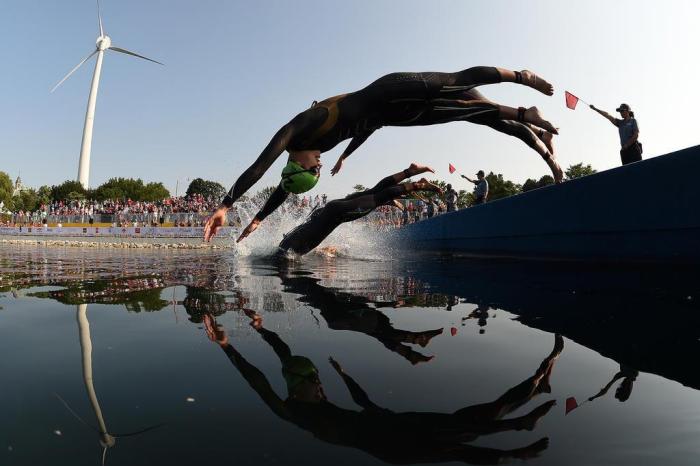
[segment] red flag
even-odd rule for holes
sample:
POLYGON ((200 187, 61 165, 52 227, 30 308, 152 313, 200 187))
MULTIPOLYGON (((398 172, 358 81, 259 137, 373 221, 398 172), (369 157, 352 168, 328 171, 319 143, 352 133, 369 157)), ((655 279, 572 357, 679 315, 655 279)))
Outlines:
POLYGON ((565 90, 565 94, 566 106, 570 109, 574 110, 579 100, 579 98, 565 90))
POLYGON ((450 162, 449 167, 449 173, 452 174, 456 171, 456 169, 450 162))
POLYGON ((453 336, 457 335, 458 330, 456 329, 458 328, 452 327, 451 326, 450 333, 451 331, 451 336, 453 336))
POLYGON ((565 408, 565 415, 570 413, 570 412, 578 407, 577 401, 576 401, 575 397, 570 397, 566 399, 565 408))

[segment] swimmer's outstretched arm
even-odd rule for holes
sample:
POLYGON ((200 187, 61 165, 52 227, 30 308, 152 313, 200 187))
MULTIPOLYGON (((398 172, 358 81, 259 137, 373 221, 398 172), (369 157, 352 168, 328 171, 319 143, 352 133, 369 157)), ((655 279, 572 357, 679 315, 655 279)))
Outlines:
POLYGON ((253 164, 241 174, 222 202, 223 205, 230 208, 236 200, 237 200, 255 184, 283 152, 293 136, 295 132, 294 120, 281 128, 274 136, 253 164))
POLYGON ((390 411, 377 405, 371 401, 367 394, 357 382, 352 377, 345 373, 342 367, 331 357, 329 357, 329 361, 332 366, 341 377, 349 391, 354 402, 365 410, 374 411, 384 411, 388 412, 390 411))
POLYGON ((229 342, 226 332, 214 319, 210 314, 205 314, 203 321, 207 335, 211 341, 218 344, 251 387, 270 408, 279 416, 285 419, 289 419, 290 415, 282 399, 275 393, 265 375, 258 369, 247 361, 229 342))
POLYGON ((289 123, 282 127, 275 135, 253 164, 243 172, 224 198, 221 204, 213 214, 206 222, 204 230, 204 240, 209 241, 226 222, 226 213, 236 201, 256 183, 282 153, 284 151, 297 130, 295 122, 297 117, 289 123))
POLYGON ((281 205, 282 205, 289 195, 279 184, 278 186, 268 199, 261 210, 257 213, 251 222, 241 233, 237 241, 237 243, 241 241, 258 228, 261 222, 281 205))
POLYGON ((349 144, 345 150, 340 156, 338 160, 334 166, 331 170, 331 175, 334 175, 338 173, 342 167, 344 161, 373 134, 375 130, 369 130, 354 137, 349 144))

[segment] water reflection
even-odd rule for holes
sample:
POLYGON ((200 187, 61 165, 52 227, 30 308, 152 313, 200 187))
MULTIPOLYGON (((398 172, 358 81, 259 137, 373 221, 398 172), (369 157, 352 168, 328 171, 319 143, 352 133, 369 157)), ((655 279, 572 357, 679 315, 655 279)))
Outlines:
POLYGON ((92 351, 93 347, 90 329, 90 325, 87 313, 88 309, 88 305, 84 303, 76 305, 76 318, 78 325, 78 330, 81 353, 82 371, 83 381, 87 394, 97 422, 97 428, 91 425, 82 419, 64 399, 60 395, 56 394, 57 397, 70 413, 79 421, 96 432, 99 436, 99 443, 102 448, 101 465, 105 464, 108 449, 115 446, 117 438, 134 436, 152 430, 161 426, 162 424, 154 425, 134 432, 121 434, 110 433, 107 427, 104 415, 98 399, 94 384, 92 351))
POLYGON ((555 404, 554 400, 547 401, 523 416, 507 419, 502 419, 541 393, 551 393, 549 382, 554 364, 564 348, 563 337, 556 335, 553 351, 545 358, 532 376, 509 390, 492 402, 464 407, 450 414, 431 412, 396 412, 377 405, 354 378, 344 371, 340 364, 330 356, 329 363, 341 378, 360 410, 344 409, 328 400, 319 377, 318 367, 308 358, 294 353, 278 334, 265 328, 259 315, 248 312, 253 328, 272 349, 279 359, 287 390, 285 400, 276 394, 263 372, 249 362, 230 342, 226 332, 208 313, 203 317, 208 338, 220 347, 249 385, 277 416, 311 433, 317 438, 329 443, 356 448, 367 452, 384 461, 395 464, 460 461, 476 464, 495 464, 509 458, 528 459, 536 456, 548 447, 549 439, 545 437, 527 446, 506 450, 467 445, 481 436, 508 431, 533 430, 539 419, 546 415, 555 404))
POLYGON ((106 455, 107 449, 115 445, 115 437, 109 434, 106 425, 93 383, 92 356, 92 342, 90 334, 90 327, 87 315, 87 304, 79 304, 77 307, 77 320, 79 328, 79 334, 82 358, 83 381, 99 427, 100 444, 104 448, 102 458, 103 464, 106 455))
POLYGON ((407 299, 409 295, 386 301, 371 301, 369 298, 335 290, 320 285, 320 280, 309 276, 296 276, 282 272, 279 275, 285 291, 301 295, 298 300, 318 310, 331 330, 344 330, 362 333, 376 339, 389 350, 400 355, 412 364, 430 361, 432 357, 423 354, 413 349, 409 344, 416 344, 425 348, 432 338, 443 333, 443 328, 425 330, 416 332, 394 328, 389 318, 376 308, 416 306, 416 300, 407 299))
POLYGON ((631 368, 624 365, 620 365, 620 369, 606 385, 596 394, 588 398, 588 401, 592 401, 605 395, 608 391, 618 380, 622 379, 622 380, 615 392, 615 398, 621 402, 625 402, 630 398, 632 391, 634 382, 639 375, 639 371, 631 368))
MULTIPOLYGON (((332 261, 280 267, 266 261, 248 262, 221 256, 174 256, 67 258, 50 253, 23 261, 23 271, 2 275, 0 286, 4 321, 10 304, 42 297, 76 308, 82 354, 83 380, 95 416, 102 453, 113 447, 118 436, 109 430, 93 383, 92 348, 87 304, 113 311, 117 304, 133 314, 113 329, 115 341, 132 342, 132 322, 148 326, 147 340, 168 355, 148 354, 156 363, 175 360, 157 375, 177 379, 160 388, 158 397, 194 381, 196 368, 202 367, 201 379, 210 379, 199 389, 203 401, 218 391, 218 380, 238 381, 237 390, 202 408, 212 426, 197 439, 209 436, 218 455, 228 444, 219 433, 227 430, 215 415, 223 405, 261 400, 264 406, 251 405, 237 420, 237 428, 272 435, 286 424, 295 432, 310 432, 317 440, 303 445, 311 458, 316 448, 338 445, 381 461, 400 464, 457 461, 478 464, 493 463, 512 458, 565 462, 574 435, 587 437, 619 419, 634 418, 635 434, 607 432, 619 450, 660 448, 639 443, 661 434, 659 424, 678 425, 679 439, 697 434, 690 408, 659 413, 654 404, 679 387, 648 372, 700 389, 699 375, 692 363, 700 355, 697 271, 686 269, 652 270, 641 267, 605 267, 439 260, 422 262, 370 263, 332 261), (563 336, 614 360, 582 358, 580 346, 568 341, 565 353, 563 336), (553 409, 554 399, 565 400, 566 412, 588 404, 574 415, 564 417, 565 408, 553 409), (156 312, 184 309, 190 322, 156 312), (345 407, 337 386, 347 390, 356 407, 345 407), (325 366, 340 378, 323 382, 319 374, 325 366), (282 396, 274 377, 281 368, 286 394, 282 396), (561 357, 553 387, 551 382, 554 364, 561 357), (209 357, 220 348, 229 359, 209 357), (225 328, 247 338, 233 339, 225 328), (457 335, 459 323, 469 331, 457 335), (382 346, 361 344, 365 341, 378 341, 382 346), (277 356, 271 365, 264 355, 277 356)), ((183 415, 183 424, 162 435, 153 431, 155 449, 164 446, 170 436, 187 430, 192 419, 183 415)), ((113 359, 99 369, 113 375, 134 361, 113 359)), ((152 420, 113 418, 119 413, 107 405, 113 423, 144 426, 152 420)), ((118 399, 121 392, 103 385, 101 401, 118 399)), ((123 312, 105 312, 101 318, 118 320, 123 312)), ((0 271, 13 267, 7 258, 0 260, 0 271)), ((691 403, 697 399, 690 390, 681 392, 691 403)), ((173 407, 165 402, 161 412, 167 417, 173 407)), ((115 463, 121 449, 109 453, 115 463)), ((570 464, 586 464, 573 457, 570 464)), ((5 426, 0 421, 0 443, 5 426)), ((179 462, 174 452, 169 462, 179 462)))

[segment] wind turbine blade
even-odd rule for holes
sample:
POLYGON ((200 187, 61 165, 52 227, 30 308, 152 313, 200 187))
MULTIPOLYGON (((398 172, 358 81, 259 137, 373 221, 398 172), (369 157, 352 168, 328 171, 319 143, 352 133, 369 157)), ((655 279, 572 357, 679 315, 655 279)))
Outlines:
POLYGON ((97 7, 99 26, 100 32, 100 36, 104 36, 104 34, 101 16, 100 8, 100 4, 99 0, 97 0, 97 7))
POLYGON ((57 84, 52 88, 50 92, 53 93, 56 88, 57 88, 71 75, 83 64, 94 55, 99 51, 95 50, 89 55, 85 58, 76 66, 57 84))
POLYGON ((130 55, 150 61, 164 66, 164 64, 155 60, 153 60, 144 56, 135 53, 118 47, 111 46, 109 49, 118 52, 130 55))

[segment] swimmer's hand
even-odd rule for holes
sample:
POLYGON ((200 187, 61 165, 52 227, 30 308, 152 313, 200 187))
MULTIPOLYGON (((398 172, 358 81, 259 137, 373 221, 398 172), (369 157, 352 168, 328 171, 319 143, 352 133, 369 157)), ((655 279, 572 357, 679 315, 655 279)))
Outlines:
POLYGON ((229 208, 222 206, 217 209, 212 215, 212 216, 208 218, 204 228, 204 241, 208 242, 217 234, 221 227, 225 225, 226 221, 226 214, 229 208))
POLYGON ((263 323, 262 316, 250 309, 244 308, 242 309, 244 314, 251 319, 250 325, 255 329, 258 330, 262 327, 263 323))
POLYGON ((333 176, 337 174, 341 169, 344 161, 344 157, 341 155, 338 160, 334 166, 331 170, 331 175, 333 176))
POLYGON ((203 321, 207 335, 210 340, 211 341, 216 343, 223 347, 228 345, 228 336, 226 332, 221 325, 218 324, 210 314, 204 314, 203 321))
POLYGON ((246 238, 248 235, 257 229, 261 222, 261 220, 254 218, 251 222, 243 231, 237 240, 237 242, 239 242, 246 238))

